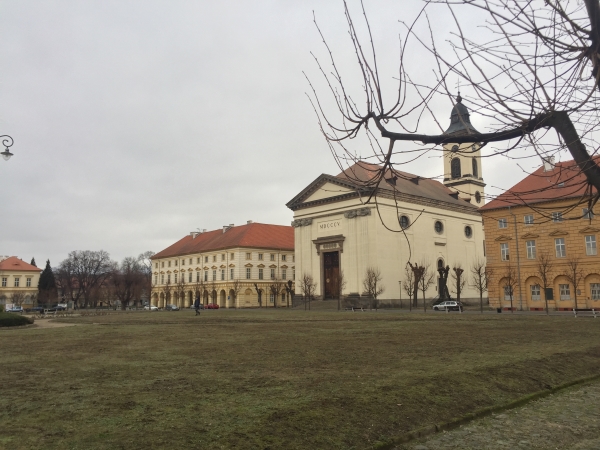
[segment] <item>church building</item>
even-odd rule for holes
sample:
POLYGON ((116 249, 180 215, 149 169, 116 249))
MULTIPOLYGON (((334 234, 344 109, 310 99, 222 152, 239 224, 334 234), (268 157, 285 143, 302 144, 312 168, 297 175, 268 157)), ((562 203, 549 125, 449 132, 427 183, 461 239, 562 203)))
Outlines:
MULTIPOLYGON (((444 183, 404 172, 387 173, 377 187, 367 187, 368 182, 373 179, 380 167, 365 161, 358 162, 337 175, 323 174, 318 177, 290 201, 286 204, 294 213, 296 272, 299 281, 304 274, 310 274, 317 284, 316 296, 323 299, 337 298, 340 294, 338 280, 341 273, 346 284, 341 295, 365 296, 364 282, 368 268, 379 269, 385 290, 378 298, 382 300, 408 299, 405 287, 407 280, 405 269, 408 261, 427 265, 434 279, 425 295, 428 300, 435 298, 439 292, 438 267, 461 267, 464 271, 463 277, 469 279, 471 267, 477 262, 485 263, 483 226, 479 208, 484 202, 484 186, 481 167, 480 145, 475 142, 471 144, 447 144, 443 146, 444 183), (375 188, 377 192, 376 199, 366 203, 375 188)), ((478 133, 471 124, 468 111, 459 95, 451 114, 451 125, 445 133, 451 136, 474 135, 474 141, 478 133)), ((479 301, 479 293, 469 280, 462 290, 461 301, 479 301)), ((448 287, 452 292, 452 284, 449 277, 448 287)), ((418 292, 421 303, 423 294, 418 292)))

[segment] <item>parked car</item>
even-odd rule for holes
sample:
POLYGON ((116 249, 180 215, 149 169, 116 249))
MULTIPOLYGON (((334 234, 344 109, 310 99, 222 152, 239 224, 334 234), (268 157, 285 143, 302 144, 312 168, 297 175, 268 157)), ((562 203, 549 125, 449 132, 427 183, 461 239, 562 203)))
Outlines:
POLYGON ((158 307, 153 305, 146 305, 145 307, 144 305, 144 310, 154 311, 158 311, 158 307))
POLYGON ((178 311, 180 308, 177 306, 173 304, 167 304, 165 308, 166 311, 178 311))
POLYGON ((215 303, 208 303, 210 304, 206 305, 205 309, 219 309, 219 305, 215 303))
POLYGON ((462 309, 462 305, 460 302, 452 301, 445 301, 433 306, 433 310, 436 311, 447 311, 445 310, 454 311, 459 311, 462 309))
POLYGON ((26 309, 25 311, 29 313, 40 313, 44 312, 44 307, 38 306, 39 307, 34 307, 26 309))
POLYGON ((23 308, 20 306, 12 306, 6 309, 7 314, 8 313, 18 313, 23 314, 23 308))
MULTIPOLYGON (((199 309, 205 309, 205 306, 203 304, 199 304, 199 309)), ((195 309, 195 307, 192 303, 189 308, 191 309, 195 309)))

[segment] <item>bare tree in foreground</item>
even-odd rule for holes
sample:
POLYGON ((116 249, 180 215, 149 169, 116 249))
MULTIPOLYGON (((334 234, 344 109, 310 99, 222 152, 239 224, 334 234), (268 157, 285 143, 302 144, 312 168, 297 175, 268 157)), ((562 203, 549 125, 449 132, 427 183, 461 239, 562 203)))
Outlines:
POLYGON ((549 288, 552 278, 552 274, 554 266, 552 260, 550 256, 547 252, 543 252, 538 256, 537 261, 537 273, 541 280, 543 289, 545 303, 545 307, 547 315, 549 315, 548 296, 549 292, 549 288))
POLYGON ((239 279, 234 279, 231 285, 231 289, 234 295, 234 299, 233 297, 235 307, 237 308, 239 306, 238 303, 238 297, 242 287, 241 283, 239 279))
POLYGON ((412 305, 414 289, 415 287, 413 270, 411 269, 409 265, 406 265, 404 269, 405 274, 404 275, 405 279, 402 285, 402 287, 409 299, 409 306, 412 305))
POLYGON ((317 284, 314 280, 311 274, 305 273, 300 280, 300 287, 302 294, 304 298, 305 306, 306 310, 306 304, 308 300, 308 308, 310 311, 310 302, 314 297, 316 292, 317 284))
POLYGON ((410 268, 413 274, 412 278, 414 285, 413 283, 412 293, 413 297, 412 298, 413 306, 417 308, 418 296, 419 288, 422 277, 423 278, 425 271, 425 267, 416 263, 413 264, 409 262, 407 264, 410 268))
POLYGON ((375 267, 367 267, 363 284, 364 289, 368 296, 371 300, 371 307, 375 306, 375 309, 378 309, 377 297, 385 291, 385 287, 381 284, 382 278, 380 269, 375 267))
POLYGON ((514 312, 513 301, 514 296, 515 288, 518 284, 518 279, 516 271, 513 266, 509 264, 505 269, 502 275, 504 280, 504 295, 510 295, 511 314, 514 312))
POLYGON ((483 293, 488 291, 489 280, 491 279, 492 275, 492 270, 486 267, 484 259, 478 259, 474 261, 471 267, 471 276, 473 281, 473 285, 479 294, 480 300, 480 312, 483 313, 483 293))
POLYGON ((420 278, 418 286, 422 293, 423 299, 424 310, 426 313, 426 293, 429 288, 433 285, 436 277, 436 272, 432 268, 430 262, 423 262, 420 266, 423 270, 422 274, 420 278))
MULTIPOLYGON (((432 0, 424 3, 422 11, 413 22, 401 25, 398 69, 391 75, 381 73, 370 24, 363 3, 359 3, 361 26, 354 21, 348 1, 344 1, 344 10, 359 76, 356 83, 352 84, 353 77, 343 73, 315 18, 315 24, 324 43, 328 67, 315 55, 316 66, 323 78, 322 89, 309 80, 311 99, 320 127, 340 168, 344 170, 349 164, 367 160, 378 164, 379 168, 369 167, 372 176, 367 181, 348 172, 349 177, 366 195, 367 204, 376 196, 382 181, 407 177, 395 167, 415 159, 443 144, 451 143, 460 145, 459 153, 471 153, 471 146, 500 145, 488 152, 509 157, 531 157, 547 159, 562 152, 570 153, 584 181, 575 180, 575 173, 565 175, 573 180, 582 196, 574 202, 586 202, 590 210, 600 197, 600 168, 593 158, 600 151, 595 137, 600 129, 600 82, 600 2, 596 0, 569 1, 549 0, 432 0), (471 128, 459 95, 454 103, 454 84, 458 78, 469 95, 470 108, 489 122, 489 132, 482 133, 471 128), (435 116, 440 101, 451 102, 465 131, 459 135, 444 132, 446 120, 435 116), (449 46, 440 43, 448 37, 434 34, 428 10, 444 13, 453 23, 449 46), (359 157, 349 143, 359 135, 372 149, 372 155, 359 157), (409 146, 396 148, 395 144, 402 141, 419 142, 421 147, 409 146), (417 129, 433 126, 440 131, 427 134, 419 133, 417 129), (330 99, 317 93, 322 90, 330 93, 330 99), (386 142, 377 141, 376 130, 386 142), (472 26, 474 21, 486 25, 482 27, 472 26)), ((392 231, 402 232, 396 223, 385 226, 392 231)), ((549 211, 539 210, 539 214, 549 217, 549 211)))
POLYGON ((577 294, 577 290, 581 285, 583 281, 585 275, 583 270, 581 266, 581 260, 577 257, 572 257, 567 260, 567 265, 565 275, 566 277, 573 286, 574 296, 574 301, 575 309, 578 310, 577 294))
POLYGON ((270 283, 269 285, 269 289, 270 293, 273 297, 274 309, 276 305, 279 295, 284 289, 285 282, 282 280, 278 278, 273 278, 270 283))
POLYGON ((466 283, 466 276, 463 276, 464 270, 459 262, 453 267, 451 275, 453 292, 456 293, 457 302, 460 302, 461 297, 461 293, 463 290, 466 283))

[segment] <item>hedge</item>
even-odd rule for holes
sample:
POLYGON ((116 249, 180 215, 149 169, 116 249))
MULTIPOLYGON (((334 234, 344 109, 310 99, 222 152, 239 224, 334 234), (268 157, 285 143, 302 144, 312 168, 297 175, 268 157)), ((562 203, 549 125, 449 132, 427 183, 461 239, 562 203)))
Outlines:
POLYGON ((4 327, 19 326, 31 324, 34 322, 33 318, 26 317, 19 314, 0 312, 0 327, 4 327))

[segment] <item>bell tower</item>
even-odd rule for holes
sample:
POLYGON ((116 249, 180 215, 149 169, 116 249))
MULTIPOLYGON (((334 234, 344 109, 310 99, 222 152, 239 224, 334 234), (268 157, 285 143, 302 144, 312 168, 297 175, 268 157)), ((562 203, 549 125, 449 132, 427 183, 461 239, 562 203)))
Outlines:
POLYGON ((473 142, 460 144, 450 143, 443 144, 444 170, 444 177, 443 184, 450 189, 459 193, 459 198, 467 200, 474 205, 479 207, 484 205, 484 184, 482 174, 480 144, 477 138, 480 133, 471 125, 468 110, 462 103, 462 98, 459 93, 451 113, 451 122, 449 128, 442 134, 452 137, 473 136, 473 142))

